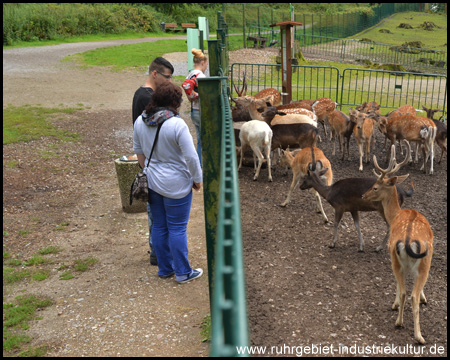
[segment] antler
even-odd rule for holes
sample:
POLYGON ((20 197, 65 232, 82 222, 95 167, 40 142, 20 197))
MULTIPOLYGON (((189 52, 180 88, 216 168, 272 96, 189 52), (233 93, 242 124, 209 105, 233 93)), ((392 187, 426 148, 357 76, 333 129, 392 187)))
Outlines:
POLYGON ((379 174, 373 169, 374 174, 378 177, 378 180, 382 180, 385 176, 389 176, 395 173, 404 165, 408 162, 410 156, 411 150, 409 142, 406 140, 404 140, 406 144, 407 152, 405 159, 400 163, 399 164, 396 162, 395 153, 395 145, 393 144, 391 148, 391 155, 389 164, 388 168, 384 170, 380 168, 380 167, 377 162, 376 158, 375 154, 373 158, 375 168, 382 173, 380 174, 379 174))
POLYGON ((247 85, 245 77, 246 77, 246 73, 244 70, 243 78, 242 89, 240 90, 238 90, 235 84, 233 84, 234 88, 237 93, 239 97, 244 96, 246 96, 245 95, 247 91, 247 85))

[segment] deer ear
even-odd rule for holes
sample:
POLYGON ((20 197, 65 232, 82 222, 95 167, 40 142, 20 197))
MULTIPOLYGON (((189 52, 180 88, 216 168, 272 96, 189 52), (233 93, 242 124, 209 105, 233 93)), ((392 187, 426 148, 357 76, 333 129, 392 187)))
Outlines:
POLYGON ((397 176, 397 182, 395 183, 400 184, 403 182, 408 178, 409 174, 405 174, 407 175, 397 176))
POLYGON ((330 169, 326 168, 324 169, 322 169, 319 173, 320 176, 322 176, 330 169))
POLYGON ((284 112, 277 111, 277 115, 283 116, 288 115, 284 112))
POLYGON ((323 168, 323 164, 319 159, 316 163, 316 169, 318 170, 322 170, 323 168))

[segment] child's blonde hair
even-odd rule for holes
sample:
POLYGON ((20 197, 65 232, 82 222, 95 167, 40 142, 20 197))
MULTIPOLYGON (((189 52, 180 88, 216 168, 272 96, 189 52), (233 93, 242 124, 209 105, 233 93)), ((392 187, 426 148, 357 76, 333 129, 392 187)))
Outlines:
POLYGON ((203 50, 193 48, 191 51, 191 52, 194 56, 193 60, 194 64, 199 64, 203 61, 207 61, 208 59, 206 55, 201 51, 203 50))

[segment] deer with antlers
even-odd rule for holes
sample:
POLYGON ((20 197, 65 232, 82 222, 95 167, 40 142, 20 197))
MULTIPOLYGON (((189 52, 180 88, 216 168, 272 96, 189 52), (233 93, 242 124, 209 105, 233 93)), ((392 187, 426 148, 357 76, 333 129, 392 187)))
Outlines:
POLYGON ((404 181, 410 174, 391 177, 407 162, 411 151, 409 144, 406 140, 407 156, 400 164, 396 164, 395 153, 395 144, 391 148, 391 156, 388 168, 384 170, 380 168, 374 155, 374 166, 380 173, 374 172, 378 178, 376 182, 361 198, 372 201, 381 201, 385 216, 390 226, 389 247, 393 271, 397 282, 396 297, 392 309, 398 309, 399 313, 395 325, 400 328, 403 324, 403 315, 406 298, 405 278, 409 273, 414 276, 415 282, 411 297, 414 322, 414 338, 421 344, 426 343, 420 332, 419 313, 419 304, 427 302, 423 289, 428 277, 433 250, 433 233, 427 219, 418 211, 411 209, 401 209, 397 199, 396 185, 404 181))

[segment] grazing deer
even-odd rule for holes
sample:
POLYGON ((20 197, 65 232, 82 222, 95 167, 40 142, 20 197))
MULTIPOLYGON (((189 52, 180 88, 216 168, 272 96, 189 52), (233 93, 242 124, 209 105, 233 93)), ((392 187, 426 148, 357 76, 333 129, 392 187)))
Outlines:
MULTIPOLYGON (((378 178, 375 184, 361 198, 372 201, 381 201, 387 221, 390 225, 389 248, 393 270, 397 283, 396 297, 391 309, 398 309, 399 313, 395 325, 400 328, 403 324, 403 315, 406 298, 405 279, 408 274, 412 274, 415 282, 411 297, 414 322, 414 336, 417 342, 424 345, 425 341, 421 334, 419 318, 419 303, 427 303, 423 290, 428 277, 433 251, 433 232, 426 218, 416 210, 410 209, 401 209, 397 199, 396 185, 404 181, 409 175, 389 177, 399 170, 408 160, 408 155, 401 164, 396 164, 395 153, 395 144, 391 149, 391 158, 388 168, 384 170, 380 168, 374 155, 374 166, 381 174, 375 173, 378 178)), ((406 140, 407 152, 410 153, 409 144, 406 140)))
POLYGON ((373 120, 364 113, 356 110, 350 110, 350 120, 356 124, 353 129, 353 133, 357 142, 360 156, 360 162, 359 171, 363 171, 363 165, 364 147, 366 151, 366 163, 369 163, 370 145, 373 133, 373 120))
MULTIPOLYGON (((292 168, 293 174, 292 182, 286 199, 280 206, 285 207, 290 201, 292 192, 297 188, 307 173, 309 163, 316 163, 316 160, 321 161, 321 165, 329 169, 322 179, 325 181, 328 186, 331 185, 333 178, 330 162, 319 148, 311 146, 303 149, 297 153, 294 158, 292 153, 287 150, 282 150, 280 166, 288 166, 292 168)), ((317 201, 318 212, 322 213, 325 222, 328 222, 328 219, 323 209, 323 208, 320 196, 317 191, 312 188, 317 201)))

